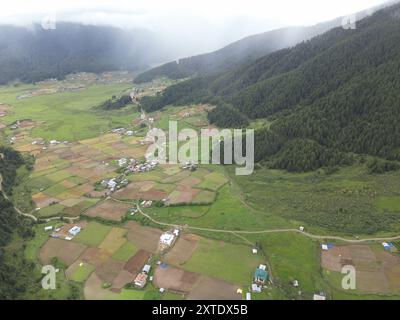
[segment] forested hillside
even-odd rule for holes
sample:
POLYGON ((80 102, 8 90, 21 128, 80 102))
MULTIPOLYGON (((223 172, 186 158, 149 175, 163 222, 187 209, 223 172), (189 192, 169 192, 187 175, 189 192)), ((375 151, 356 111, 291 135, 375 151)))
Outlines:
POLYGON ((171 62, 149 70, 141 74, 134 79, 135 83, 140 83, 150 81, 158 77, 167 77, 173 79, 180 79, 195 76, 201 76, 217 74, 230 69, 243 63, 251 62, 265 55, 280 49, 296 45, 298 43, 323 33, 337 26, 342 22, 338 19, 333 21, 328 22, 309 27, 293 27, 275 30, 261 34, 248 37, 233 43, 221 49, 214 52, 186 58, 171 62))
MULTIPOLYGON (((284 48, 288 48, 342 25, 342 18, 338 18, 333 20, 306 27, 289 27, 271 31, 247 37, 214 52, 186 58, 171 62, 149 70, 142 73, 133 80, 137 83, 147 82, 159 77, 167 77, 173 79, 181 79, 196 76, 206 76, 215 75, 232 69, 246 63, 250 63, 268 54, 284 48)), ((358 12, 355 16, 358 20, 363 18, 382 7, 383 6, 379 6, 366 11, 358 12)))
POLYGON ((100 72, 116 70, 143 70, 155 63, 161 62, 171 58, 161 48, 154 34, 144 30, 124 30, 112 27, 83 25, 71 23, 58 23, 55 30, 44 30, 38 24, 28 28, 0 25, 0 85, 11 81, 18 80, 25 82, 33 82, 49 78, 62 78, 69 73, 78 72, 100 72))
POLYGON ((394 5, 378 12, 358 22, 356 31, 337 28, 292 48, 279 51, 266 56, 250 64, 245 64, 233 70, 211 77, 189 80, 168 88, 161 96, 143 101, 144 109, 160 108, 166 105, 201 101, 213 103, 219 106, 209 113, 210 121, 222 127, 246 126, 251 119, 268 118, 272 123, 270 128, 258 133, 255 138, 260 137, 256 143, 256 158, 260 160, 269 159, 273 166, 298 171, 309 170, 324 166, 340 165, 349 162, 346 153, 368 154, 390 160, 400 160, 400 130, 398 124, 400 120, 400 78, 400 5, 394 5), (288 151, 289 146, 295 147, 294 141, 303 146, 293 153, 288 151), (291 161, 276 160, 282 156, 286 158, 291 157, 291 161), (274 137, 272 144, 265 138, 274 137), (232 114, 239 114, 231 122, 232 114))
POLYGON ((10 195, 15 182, 16 174, 16 170, 21 166, 26 165, 25 161, 19 153, 9 148, 0 147, 0 173, 2 177, 2 191, 0 191, 0 287, 0 299, 22 299, 27 298, 28 291, 32 289, 37 290, 38 283, 35 283, 36 280, 33 271, 34 267, 33 263, 25 259, 23 249, 24 248, 12 249, 8 248, 14 240, 19 239, 27 239, 32 237, 33 233, 28 220, 22 218, 15 210, 12 204, 3 193, 10 195))

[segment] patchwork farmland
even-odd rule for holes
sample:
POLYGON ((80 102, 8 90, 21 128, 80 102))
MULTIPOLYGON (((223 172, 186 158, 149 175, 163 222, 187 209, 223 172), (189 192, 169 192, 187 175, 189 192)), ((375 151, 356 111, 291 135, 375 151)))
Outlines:
MULTIPOLYGON (((317 183, 325 184, 325 191, 317 195, 326 200, 334 189, 332 201, 347 199, 347 193, 357 193, 363 208, 375 208, 386 214, 398 210, 398 176, 394 173, 383 177, 367 177, 357 166, 357 181, 349 186, 347 168, 324 179, 318 174, 290 174, 275 170, 262 169, 246 179, 234 175, 234 168, 229 166, 201 165, 195 167, 153 163, 145 159, 148 143, 144 137, 150 128, 168 129, 168 120, 178 121, 178 128, 209 128, 206 111, 212 107, 201 104, 182 107, 171 107, 149 114, 140 113, 135 104, 118 111, 101 112, 93 107, 116 93, 130 92, 132 83, 100 83, 89 76, 78 81, 83 85, 73 93, 61 89, 43 90, 50 84, 44 83, 29 88, 23 87, 4 92, 0 89, 0 97, 5 103, 0 105, 0 128, 15 149, 34 157, 33 172, 19 172, 21 183, 13 196, 17 207, 38 219, 35 238, 27 244, 26 255, 38 265, 55 264, 62 271, 59 276, 62 289, 57 297, 66 298, 70 283, 77 285, 84 299, 244 299, 250 291, 252 299, 312 299, 314 292, 323 292, 332 298, 395 297, 399 294, 398 253, 389 253, 374 245, 356 246, 335 245, 329 253, 319 251, 320 242, 295 233, 239 233, 247 230, 256 231, 282 229, 297 229, 301 224, 315 234, 330 234, 331 230, 298 221, 309 221, 300 204, 304 202, 312 212, 322 212, 324 203, 311 192, 317 183), (349 293, 340 289, 340 267, 347 262, 356 263, 360 285, 357 291, 349 293), (266 268, 270 277, 260 293, 253 291, 254 272, 261 266, 266 268), (181 233, 172 246, 163 251, 160 242, 161 236, 176 227, 181 233), (147 264, 152 268, 145 274, 146 284, 143 288, 136 287, 135 280, 147 264), (69 102, 81 119, 62 110, 69 102), (76 225, 82 229, 77 235, 70 237, 68 231, 76 225), (32 104, 35 112, 27 112, 24 104, 32 104), (54 111, 56 101, 62 101, 58 110, 54 111), (53 227, 53 231, 44 231, 44 226, 53 227), (293 286, 295 279, 299 284, 299 288, 293 286), (113 120, 105 124, 104 118, 113 120), (375 186, 378 194, 372 193, 375 186)), ((164 84, 160 80, 152 85, 147 83, 141 93, 154 95, 164 84)))

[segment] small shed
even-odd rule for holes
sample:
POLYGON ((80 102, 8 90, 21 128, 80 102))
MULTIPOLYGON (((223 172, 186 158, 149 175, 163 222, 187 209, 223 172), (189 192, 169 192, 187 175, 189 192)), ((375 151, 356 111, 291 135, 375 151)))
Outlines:
POLYGON ((68 230, 69 234, 70 234, 74 236, 75 236, 81 231, 81 227, 77 226, 72 227, 69 231, 68 230))
POLYGON ((257 293, 261 293, 262 291, 262 287, 260 285, 256 284, 252 284, 251 287, 251 291, 257 293))
POLYGON ((150 272, 151 266, 147 264, 143 267, 143 270, 142 271, 147 274, 150 272))
POLYGON ((326 297, 324 295, 318 294, 314 294, 313 299, 314 300, 326 300, 326 297))

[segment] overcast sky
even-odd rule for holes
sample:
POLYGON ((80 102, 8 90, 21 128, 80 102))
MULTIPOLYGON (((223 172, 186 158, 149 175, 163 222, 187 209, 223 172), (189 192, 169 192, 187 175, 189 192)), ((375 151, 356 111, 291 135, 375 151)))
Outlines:
POLYGON ((248 35, 259 33, 286 26, 301 25, 310 25, 359 11, 386 2, 385 0, 201 0, 197 1, 191 0, 1 0, 0 15, 0 23, 26 24, 39 21, 49 14, 55 14, 58 21, 71 21, 95 24, 110 24, 121 27, 145 28, 153 31, 162 36, 167 41, 178 42, 191 42, 191 51, 209 51, 248 35), (197 43, 199 48, 193 47, 193 43, 197 43))

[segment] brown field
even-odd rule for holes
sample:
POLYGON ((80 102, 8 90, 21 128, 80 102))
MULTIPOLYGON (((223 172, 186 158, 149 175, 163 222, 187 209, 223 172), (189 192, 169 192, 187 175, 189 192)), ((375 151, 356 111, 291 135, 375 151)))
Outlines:
POLYGON ((236 292, 239 287, 224 281, 203 276, 202 276, 199 282, 195 288, 191 291, 187 297, 188 300, 242 300, 242 295, 236 292))
POLYGON ((193 176, 190 176, 185 178, 180 181, 179 180, 179 185, 187 186, 191 187, 196 185, 200 183, 201 181, 202 180, 198 178, 193 176))
POLYGON ((188 293, 187 298, 191 300, 242 300, 242 295, 235 293, 239 287, 224 281, 212 278, 195 273, 182 270, 168 265, 165 269, 157 267, 154 273, 154 284, 160 288, 165 288, 172 291, 182 293, 188 293))
POLYGON ((80 203, 86 199, 82 198, 69 198, 59 203, 67 207, 72 207, 80 203))
POLYGON ((121 261, 116 260, 110 257, 107 261, 97 268, 96 268, 95 272, 97 275, 103 282, 112 283, 119 273, 123 270, 125 263, 121 261))
POLYGON ((188 203, 192 202, 196 195, 200 193, 201 189, 193 189, 193 188, 181 185, 178 185, 177 190, 173 191, 168 197, 168 204, 188 203))
POLYGON ((139 250, 135 255, 128 260, 124 266, 124 270, 125 270, 135 275, 139 273, 142 269, 145 264, 147 263, 151 256, 151 253, 147 251, 143 250, 139 250))
POLYGON ((93 265, 97 267, 101 266, 111 255, 108 251, 101 249, 93 247, 88 247, 79 258, 81 260, 85 262, 93 265))
POLYGON ((391 254, 380 249, 373 249, 367 245, 349 245, 347 246, 337 246, 328 251, 323 251, 321 257, 321 263, 324 269, 336 272, 341 272, 343 266, 348 265, 353 265, 356 269, 356 280, 357 290, 366 293, 388 293, 400 290, 400 257, 391 254))
POLYGON ((127 239, 138 247, 143 249, 152 253, 156 253, 158 249, 159 240, 162 233, 163 232, 159 229, 148 227, 144 227, 133 221, 129 221, 125 226, 129 229, 127 236, 127 239))
POLYGON ((107 295, 107 291, 102 289, 102 283, 101 279, 97 276, 95 272, 93 272, 85 283, 84 290, 84 296, 86 300, 101 300, 105 299, 107 295))
POLYGON ((43 193, 37 193, 32 196, 32 198, 38 208, 43 208, 48 206, 52 203, 61 201, 59 199, 52 197, 49 196, 43 193))
POLYGON ((131 273, 131 272, 125 270, 121 270, 118 274, 114 279, 112 283, 112 289, 116 289, 120 290, 124 288, 125 285, 133 281, 136 275, 131 273))
POLYGON ((112 254, 115 252, 127 241, 125 237, 124 237, 128 230, 120 228, 114 227, 113 227, 101 244, 98 246, 100 249, 104 249, 112 254))
POLYGON ((151 191, 139 193, 134 197, 132 198, 135 199, 154 200, 161 200, 167 197, 167 193, 163 192, 165 191, 155 190, 151 190, 151 191))
POLYGON ((168 266, 164 269, 158 266, 154 273, 154 283, 157 287, 162 288, 173 291, 183 293, 187 293, 192 291, 195 287, 197 283, 200 279, 201 275, 180 269, 174 267, 168 266))
POLYGON ((114 193, 114 198, 122 200, 134 200, 138 199, 151 200, 161 200, 167 197, 167 193, 161 190, 152 189, 155 183, 151 181, 144 181, 142 182, 137 182, 131 183, 126 187, 114 193))
POLYGON ((23 152, 27 152, 31 153, 35 151, 38 151, 42 149, 42 146, 38 145, 26 144, 27 145, 20 146, 16 148, 18 151, 23 152))
POLYGON ((44 245, 40 250, 39 255, 40 260, 43 265, 48 265, 53 257, 57 257, 69 266, 84 252, 87 247, 82 244, 64 240, 50 238, 44 245))
POLYGON ((120 221, 127 213, 128 209, 132 207, 130 204, 117 202, 109 199, 91 208, 84 213, 86 216, 93 217, 99 217, 108 220, 116 221, 120 221))
POLYGON ((189 260, 194 252, 196 250, 199 238, 198 236, 190 234, 185 234, 180 237, 177 241, 173 248, 169 251, 165 257, 166 261, 172 265, 179 266, 183 264, 189 260))
POLYGON ((80 215, 88 206, 87 202, 85 201, 83 201, 71 207, 67 207, 61 212, 65 215, 72 217, 80 215))

